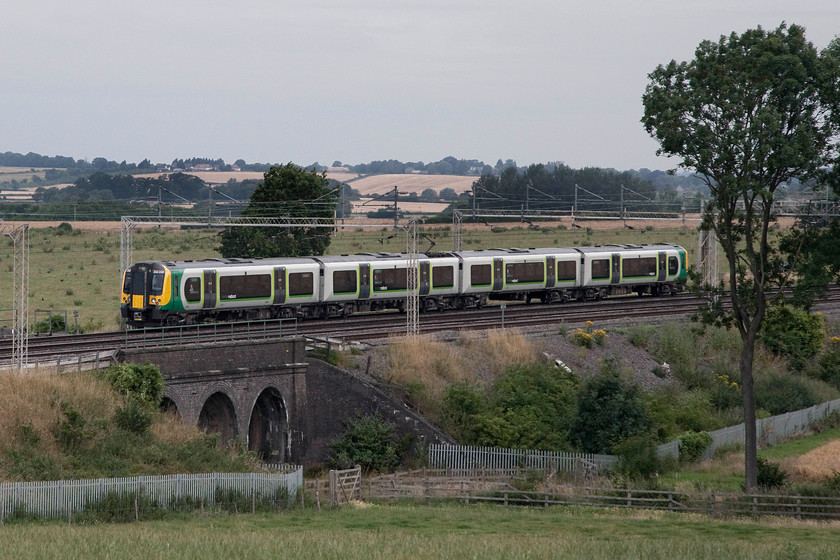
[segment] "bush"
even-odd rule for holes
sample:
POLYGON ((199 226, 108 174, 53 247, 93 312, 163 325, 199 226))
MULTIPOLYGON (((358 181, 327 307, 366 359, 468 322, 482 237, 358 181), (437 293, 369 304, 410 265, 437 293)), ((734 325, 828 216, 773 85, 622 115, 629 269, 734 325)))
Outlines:
POLYGON ((124 396, 137 401, 152 409, 156 409, 160 404, 164 388, 164 380, 159 368, 153 364, 147 362, 143 364, 134 364, 128 363, 111 366, 104 371, 103 376, 118 392, 124 396))
POLYGON ((475 422, 477 416, 486 412, 488 405, 487 397, 480 388, 463 382, 459 382, 451 385, 445 389, 440 413, 442 426, 459 443, 468 445, 476 443, 477 439, 475 422))
POLYGON ((811 314, 806 311, 786 305, 768 307, 759 337, 764 346, 777 355, 788 358, 792 369, 801 370, 807 360, 816 354, 820 349, 825 336, 825 321, 823 316, 818 314, 811 314))
POLYGON ((631 480, 648 479, 663 471, 663 464, 657 453, 656 447, 649 438, 642 436, 637 436, 626 439, 614 446, 613 450, 619 457, 616 469, 619 474, 631 480))
POLYGON ((115 421, 118 427, 136 434, 142 434, 150 427, 153 421, 153 413, 147 405, 133 398, 132 397, 124 407, 117 407, 115 414, 115 421))
POLYGON ((534 364, 527 366, 509 368, 506 375, 495 382, 490 393, 488 411, 475 417, 476 445, 553 450, 569 448, 568 434, 575 414, 578 378, 572 372, 552 365, 534 364))
POLYGON ((623 440, 648 433, 652 426, 651 419, 642 397, 641 391, 637 385, 630 385, 621 379, 619 370, 612 360, 605 360, 600 373, 585 383, 578 396, 577 411, 570 430, 570 439, 582 451, 592 453, 609 453, 616 444, 623 440))
POLYGON ((680 462, 690 463, 698 460, 713 441, 713 439, 709 433, 704 431, 700 432, 688 431, 679 438, 679 442, 680 462))
POLYGON ((809 407, 818 403, 809 385, 807 378, 798 375, 769 373, 756 379, 754 391, 756 406, 766 410, 772 415, 776 415, 809 407))
POLYGON ((765 489, 769 489, 779 488, 786 485, 788 481, 788 473, 782 469, 778 463, 771 462, 758 456, 757 461, 757 483, 760 488, 765 489))
POLYGON ((398 442, 395 426, 377 415, 357 416, 345 422, 345 431, 329 445, 330 454, 327 463, 330 468, 346 469, 359 464, 365 472, 375 471, 379 472, 392 471, 401 461, 405 452, 406 442, 398 442))
POLYGON ((66 330, 66 326, 65 319, 63 314, 55 314, 35 323, 34 330, 37 333, 42 333, 61 332, 66 330))

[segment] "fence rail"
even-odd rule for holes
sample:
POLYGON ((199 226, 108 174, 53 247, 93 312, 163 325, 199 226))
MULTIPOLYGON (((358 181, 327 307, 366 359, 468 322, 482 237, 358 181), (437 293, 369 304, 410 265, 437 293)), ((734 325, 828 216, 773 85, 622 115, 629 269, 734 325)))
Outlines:
POLYGON ((237 492, 252 499, 263 498, 274 498, 282 492, 292 497, 302 485, 302 467, 294 467, 286 472, 272 473, 223 473, 189 474, 103 479, 69 480, 38 482, 0 483, 0 519, 21 514, 43 518, 60 518, 97 508, 110 495, 123 496, 130 495, 141 496, 153 502, 161 509, 169 509, 189 499, 211 506, 216 502, 218 492, 228 493, 237 492))
POLYGON ((840 497, 824 497, 766 494, 699 493, 668 491, 600 488, 581 486, 568 486, 548 491, 528 491, 520 490, 500 479, 447 477, 438 477, 434 471, 415 471, 411 473, 364 479, 361 495, 366 499, 396 500, 401 499, 431 500, 436 499, 460 500, 466 503, 487 502, 503 505, 538 506, 565 505, 643 509, 701 513, 715 517, 746 516, 787 516, 799 519, 840 519, 840 497))

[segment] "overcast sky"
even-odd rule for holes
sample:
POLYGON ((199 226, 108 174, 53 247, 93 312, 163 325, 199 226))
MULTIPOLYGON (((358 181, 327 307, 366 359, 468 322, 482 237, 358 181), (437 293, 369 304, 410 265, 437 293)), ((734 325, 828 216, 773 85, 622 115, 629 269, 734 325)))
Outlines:
POLYGON ((7 2, 0 13, 0 151, 116 160, 164 162, 195 156, 268 163, 364 163, 372 160, 435 161, 447 156, 494 163, 511 157, 520 165, 560 160, 573 167, 668 168, 669 161, 655 156, 656 143, 643 131, 641 97, 650 71, 672 59, 690 60, 699 41, 760 26, 770 30, 784 21, 805 26, 807 38, 822 50, 840 30, 840 3, 836 0, 659 0, 521 1, 477 0, 285 0, 148 0, 143 2, 28 0, 7 2))

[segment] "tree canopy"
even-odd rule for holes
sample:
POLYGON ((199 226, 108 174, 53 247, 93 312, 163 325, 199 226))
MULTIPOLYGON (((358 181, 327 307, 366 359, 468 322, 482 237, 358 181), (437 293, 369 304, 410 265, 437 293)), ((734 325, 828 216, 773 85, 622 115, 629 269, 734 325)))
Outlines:
MULTIPOLYGON (((337 189, 330 190, 330 182, 324 174, 305 170, 289 163, 282 166, 273 166, 265 173, 263 182, 256 188, 250 199, 249 206, 242 211, 242 215, 251 217, 334 218, 337 189)), ((307 255, 323 255, 330 243, 330 230, 323 227, 297 227, 229 227, 222 235, 220 251, 224 257, 289 257, 307 255)))
POLYGON ((783 24, 774 30, 755 29, 699 44, 693 61, 659 65, 649 76, 650 81, 642 98, 644 107, 643 127, 661 144, 657 154, 679 157, 679 166, 697 173, 709 188, 711 198, 704 211, 702 228, 713 231, 721 244, 729 267, 728 282, 731 311, 717 305, 709 307, 706 320, 736 327, 743 341, 740 365, 746 434, 745 489, 755 489, 757 469, 754 388, 752 372, 755 344, 774 288, 784 286, 790 279, 789 270, 778 253, 778 238, 770 234, 775 218, 773 205, 778 187, 795 179, 823 182, 832 179, 838 159, 838 87, 840 72, 835 45, 820 54, 806 38, 803 27, 783 24))

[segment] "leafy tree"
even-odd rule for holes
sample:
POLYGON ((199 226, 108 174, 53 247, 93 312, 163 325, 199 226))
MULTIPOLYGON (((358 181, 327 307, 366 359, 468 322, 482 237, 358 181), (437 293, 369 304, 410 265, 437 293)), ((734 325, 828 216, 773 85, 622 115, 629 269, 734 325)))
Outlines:
MULTIPOLYGON (((305 170, 289 163, 282 166, 273 166, 264 175, 264 180, 252 194, 248 207, 242 211, 243 216, 263 217, 316 218, 333 218, 337 193, 330 190, 330 183, 324 174, 305 170)), ((220 251, 224 257, 286 257, 306 255, 322 255, 330 244, 329 229, 322 227, 232 227, 223 233, 220 251)))
POLYGON ((753 367, 755 346, 771 294, 786 281, 776 239, 771 235, 775 194, 780 186, 794 179, 825 178, 823 170, 837 161, 837 139, 840 121, 837 111, 840 68, 837 58, 828 53, 819 54, 805 38, 803 27, 783 24, 771 32, 760 28, 722 37, 717 42, 702 41, 691 62, 672 62, 657 67, 649 76, 650 81, 643 96, 645 130, 661 144, 656 154, 679 157, 679 167, 695 172, 709 189, 711 200, 704 210, 702 228, 713 231, 723 248, 729 266, 730 310, 711 304, 704 315, 705 322, 737 327, 743 343, 740 366, 746 435, 745 487, 748 492, 756 488, 757 464, 753 367))
POLYGON ((825 316, 811 314, 807 311, 787 305, 770 306, 766 312, 766 319, 759 334, 761 342, 774 354, 786 357, 790 360, 790 366, 795 371, 801 370, 808 359, 817 354, 821 349, 825 335, 825 316))
POLYGON ((474 415, 475 444, 505 447, 554 450, 568 449, 569 434, 575 411, 578 380, 576 375, 551 365, 534 364, 511 368, 506 375, 495 382, 490 393, 490 404, 486 412, 474 415))
POLYGON ((630 384, 621 378, 620 371, 612 361, 607 361, 598 375, 588 380, 583 386, 578 396, 576 415, 571 426, 570 439, 580 450, 590 453, 610 453, 620 442, 649 433, 652 423, 644 402, 639 386, 630 384))

